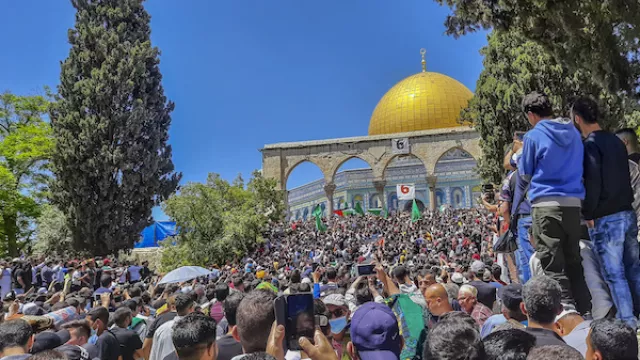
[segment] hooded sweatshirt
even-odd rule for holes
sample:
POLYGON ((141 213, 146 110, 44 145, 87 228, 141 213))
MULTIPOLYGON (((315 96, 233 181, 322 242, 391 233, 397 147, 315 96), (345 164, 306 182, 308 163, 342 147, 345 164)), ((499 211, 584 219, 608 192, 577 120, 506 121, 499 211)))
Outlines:
POLYGON ((580 207, 585 195, 585 189, 582 182, 584 149, 580 135, 570 119, 557 118, 550 120, 542 120, 531 130, 525 134, 522 155, 519 159, 518 169, 523 179, 531 182, 528 195, 533 207, 552 206, 559 206, 580 207))

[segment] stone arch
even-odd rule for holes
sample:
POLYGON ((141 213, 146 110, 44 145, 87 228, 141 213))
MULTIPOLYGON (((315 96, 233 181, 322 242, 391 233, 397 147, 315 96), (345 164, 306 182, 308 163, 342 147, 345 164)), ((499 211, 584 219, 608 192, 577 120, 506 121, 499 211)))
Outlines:
POLYGON ((444 171, 438 169, 438 165, 442 165, 441 160, 446 160, 446 157, 451 154, 452 150, 454 152, 457 150, 469 155, 469 159, 472 159, 476 167, 478 159, 469 151, 462 146, 454 146, 449 148, 444 151, 438 156, 433 164, 433 168, 432 168, 430 173, 436 175, 444 171))
POLYGON ((353 208, 357 207, 356 206, 356 203, 359 203, 363 210, 367 209, 367 205, 365 202, 365 197, 363 193, 357 193, 352 196, 351 201, 350 207, 353 208))
POLYGON ((369 206, 367 206, 371 209, 378 208, 382 207, 383 201, 383 200, 379 194, 374 193, 369 195, 369 206))
POLYGON ((348 161, 355 158, 363 161, 368 164, 368 165, 373 171, 373 165, 375 162, 371 159, 367 160, 367 156, 364 154, 360 154, 358 155, 349 155, 339 158, 339 160, 335 161, 335 165, 330 169, 329 176, 329 183, 334 183, 335 176, 339 169, 343 165, 348 161))
MULTIPOLYGON (((406 212, 412 212, 413 202, 411 201, 406 201, 403 207, 403 211, 406 212)), ((421 213, 424 211, 425 207, 425 206, 422 200, 416 199, 415 201, 418 208, 421 213)))
POLYGON ((382 179, 386 179, 387 174, 387 170, 394 160, 401 158, 410 158, 417 159, 421 163, 425 170, 425 172, 429 172, 428 171, 425 161, 415 154, 411 153, 407 154, 397 154, 390 157, 384 162, 384 165, 382 169, 382 179))
POLYGON ((283 181, 282 188, 286 190, 289 177, 295 168, 296 168, 301 164, 307 162, 313 164, 323 173, 325 179, 325 183, 327 177, 321 165, 313 159, 309 158, 301 158, 303 159, 298 159, 294 161, 292 165, 289 165, 285 168, 284 173, 284 177, 283 181))
POLYGON ((435 205, 438 206, 445 204, 446 204, 446 197, 445 192, 441 189, 436 189, 435 194, 435 205))
POLYGON ((462 187, 455 187, 451 189, 451 195, 450 204, 452 204, 452 207, 457 209, 460 208, 464 208, 465 206, 465 200, 466 202, 464 190, 462 187))
POLYGON ((390 211, 395 211, 398 209, 399 205, 398 198, 397 200, 397 195, 395 191, 393 191, 388 194, 387 207, 387 209, 390 211))

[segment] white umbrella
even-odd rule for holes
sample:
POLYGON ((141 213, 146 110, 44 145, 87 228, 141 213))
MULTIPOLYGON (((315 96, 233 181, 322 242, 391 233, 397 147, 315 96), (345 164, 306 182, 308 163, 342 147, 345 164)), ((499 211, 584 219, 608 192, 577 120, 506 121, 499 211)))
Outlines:
POLYGON ((166 274, 161 280, 158 284, 178 283, 194 279, 203 276, 207 276, 211 274, 211 271, 201 267, 197 266, 183 266, 172 271, 166 274))

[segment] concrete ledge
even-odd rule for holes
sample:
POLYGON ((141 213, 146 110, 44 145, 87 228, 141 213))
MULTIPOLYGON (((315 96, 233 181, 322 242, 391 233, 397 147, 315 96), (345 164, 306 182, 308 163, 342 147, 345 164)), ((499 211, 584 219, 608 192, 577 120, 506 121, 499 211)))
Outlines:
POLYGON ((465 126, 460 127, 448 128, 421 131, 368 136, 353 137, 319 140, 315 140, 296 142, 289 142, 270 144, 266 144, 260 151, 280 149, 286 149, 307 147, 312 146, 336 144, 368 142, 382 140, 388 140, 405 137, 410 138, 429 136, 455 135, 462 134, 477 135, 477 132, 473 128, 465 126))

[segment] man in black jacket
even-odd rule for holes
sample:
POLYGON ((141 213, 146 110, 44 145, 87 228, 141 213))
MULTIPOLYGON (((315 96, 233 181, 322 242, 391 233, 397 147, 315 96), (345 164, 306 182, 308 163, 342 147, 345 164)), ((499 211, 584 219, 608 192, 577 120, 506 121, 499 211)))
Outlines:
POLYGON ((640 311, 640 250, 637 239, 638 231, 635 213, 632 208, 633 192, 630 183, 629 166, 625 144, 613 134, 603 130, 598 123, 598 107, 594 100, 584 97, 577 100, 572 107, 572 119, 584 138, 584 183, 586 194, 582 207, 582 213, 586 222, 593 245, 595 255, 599 258, 606 281, 611 291, 613 301, 618 311, 617 317, 636 329, 636 316, 640 311))

